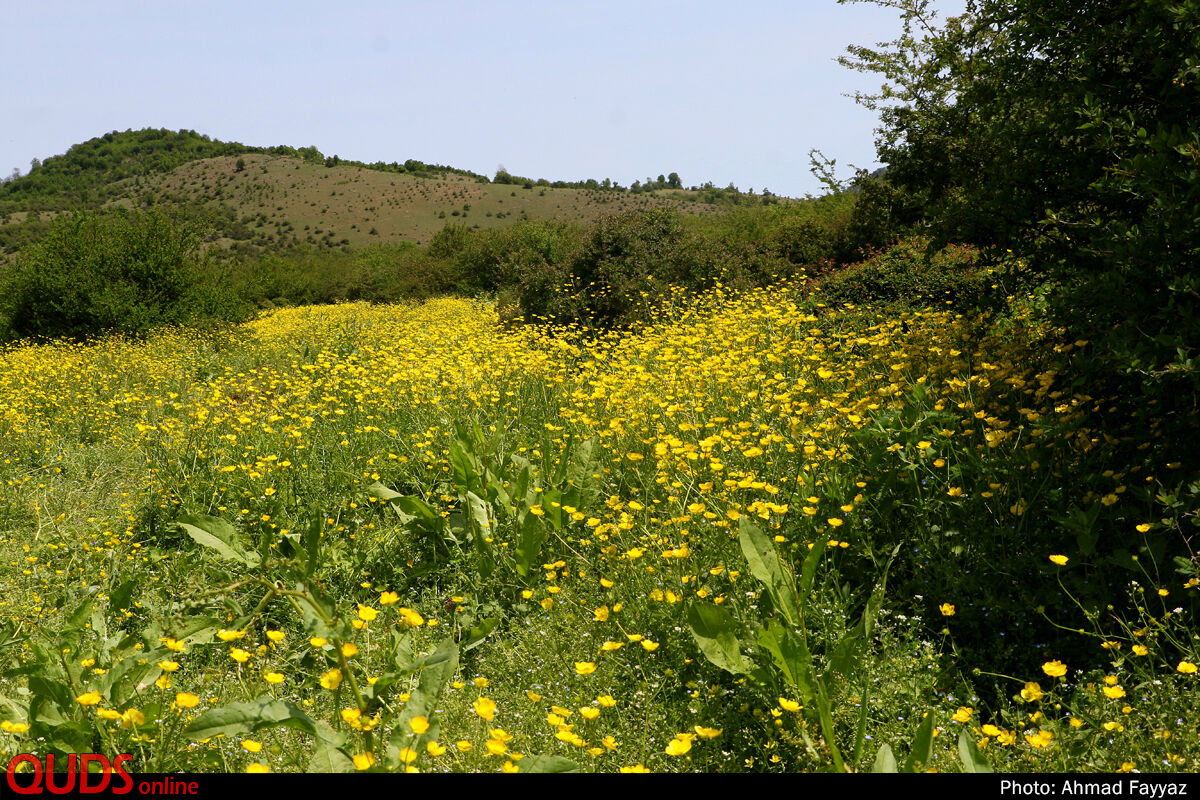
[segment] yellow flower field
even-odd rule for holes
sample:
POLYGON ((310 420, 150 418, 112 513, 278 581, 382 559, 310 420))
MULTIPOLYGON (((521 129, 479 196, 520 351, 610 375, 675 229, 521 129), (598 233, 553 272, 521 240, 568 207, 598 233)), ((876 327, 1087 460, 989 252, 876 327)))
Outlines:
MULTIPOLYGON (((42 741, 134 753, 138 770, 731 770, 870 769, 881 743, 911 739, 925 709, 940 713, 924 768, 958 769, 960 730, 978 757, 1014 769, 1117 768, 1130 759, 1118 749, 1088 743, 1090 763, 1061 762, 1064 737, 1108 734, 1098 716, 1075 728, 1062 686, 1028 695, 1025 674, 1009 678, 1007 707, 949 694, 934 679, 952 640, 977 638, 987 604, 941 574, 982 569, 999 552, 1034 557, 1051 588, 1088 556, 1037 535, 1065 472, 1117 438, 1084 423, 1099 400, 1063 382, 1051 357, 1083 348, 1015 315, 1004 332, 949 310, 894 313, 825 305, 800 280, 738 295, 719 290, 624 333, 502 325, 493 305, 454 298, 393 307, 358 304, 277 310, 229 331, 163 330, 144 339, 28 345, 0 353, 0 501, 5 569, 0 597, 10 670, 0 683, 7 705, 0 748, 11 755, 42 741), (867 599, 893 600, 881 577, 892 564, 892 580, 941 588, 942 596, 919 596, 930 629, 867 599), (235 705, 243 721, 217 725, 206 711, 235 705), (876 703, 867 743, 854 734, 867 703, 876 703)), ((1184 683, 1195 668, 1169 617, 1149 611, 1148 636, 1106 629, 1105 639, 1154 649, 1158 672, 1184 683)), ((1080 497, 1124 525, 1141 465, 1095 478, 1080 497)), ((1143 752, 1193 763, 1195 731, 1183 751, 1146 717, 1143 752)), ((1029 663, 1100 703, 1109 702, 1050 652, 1029 663)), ((1139 707, 1111 714, 1133 728, 1139 707)))

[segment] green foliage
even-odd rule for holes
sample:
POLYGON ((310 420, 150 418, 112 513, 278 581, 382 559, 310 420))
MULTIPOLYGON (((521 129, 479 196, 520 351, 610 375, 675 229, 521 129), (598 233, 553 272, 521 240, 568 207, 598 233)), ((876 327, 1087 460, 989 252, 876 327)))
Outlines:
POLYGON ((1097 343, 1097 367, 1109 374, 1130 373, 1132 384, 1149 381, 1161 384, 1158 394, 1196 393, 1200 380, 1195 364, 1200 298, 1194 265, 1200 248, 1200 93, 1200 3, 1131 0, 1088 7, 1085 15, 1077 2, 971 0, 966 17, 935 28, 926 0, 879 3, 903 10, 903 36, 883 49, 852 47, 846 65, 882 74, 889 82, 880 94, 859 98, 882 113, 878 155, 889 164, 888 182, 923 203, 926 216, 944 241, 968 241, 1026 257, 1031 267, 1062 282, 1050 302, 1061 321, 1097 343))
POLYGON ((928 239, 911 239, 899 243, 861 262, 828 276, 822 283, 822 297, 827 302, 860 304, 875 301, 899 301, 917 306, 933 303, 951 302, 966 308, 978 307, 986 300, 993 282, 988 270, 979 265, 977 251, 971 247, 952 245, 936 250, 928 239))
POLYGON ((576 227, 567 223, 544 220, 523 220, 510 227, 467 234, 465 227, 448 226, 431 245, 431 252, 452 251, 453 269, 462 288, 472 292, 491 292, 518 285, 529 275, 544 272, 565 261, 578 244, 580 233, 576 227))
POLYGON ((434 257, 425 249, 411 243, 396 245, 376 245, 352 252, 318 250, 308 247, 247 258, 230 266, 228 280, 231 290, 246 301, 259 307, 320 304, 359 300, 375 302, 395 302, 403 299, 428 297, 453 289, 454 281, 450 266, 444 259, 434 257))
POLYGON ((519 302, 526 317, 545 317, 561 323, 580 321, 586 324, 627 324, 669 296, 671 286, 697 292, 711 287, 719 281, 734 286, 747 286, 778 274, 782 265, 778 259, 751 248, 736 248, 690 231, 680 213, 663 209, 639 210, 602 218, 587 229, 577 247, 564 259, 541 268, 520 270, 519 302))
POLYGON ((11 334, 20 337, 85 337, 108 332, 135 334, 163 324, 179 323, 214 316, 236 317, 240 308, 221 287, 213 283, 200 255, 201 228, 195 223, 182 220, 160 209, 98 213, 80 212, 57 219, 43 241, 20 253, 5 280, 5 310, 11 334))
POLYGON ((73 146, 64 154, 48 158, 27 175, 0 186, 0 206, 16 209, 64 209, 98 205, 119 189, 113 185, 125 179, 169 171, 190 161, 211 157, 259 152, 264 150, 239 144, 216 141, 190 130, 143 129, 138 131, 112 132, 73 146))
POLYGON ((718 214, 691 218, 687 222, 692 230, 717 239, 730 249, 750 253, 755 252, 812 270, 832 263, 855 259, 860 242, 847 240, 847 226, 857 202, 856 194, 848 191, 799 201, 784 203, 737 205, 718 214))
POLYGON ((241 173, 245 166, 244 155, 255 153, 297 158, 309 164, 338 165, 430 178, 459 174, 486 183, 486 177, 467 170, 410 159, 402 163, 367 163, 324 156, 316 146, 296 148, 287 145, 267 147, 215 140, 190 130, 145 129, 120 132, 114 131, 73 146, 64 154, 51 157, 40 163, 35 162, 29 174, 0 183, 0 210, 61 210, 98 207, 107 201, 125 194, 129 187, 122 182, 151 175, 169 172, 189 162, 222 156, 239 156, 233 168, 241 173))
POLYGON ((5 256, 13 254, 23 248, 31 246, 43 238, 50 229, 51 221, 36 214, 31 214, 21 222, 0 225, 0 256, 5 256))
POLYGON ((839 261, 850 262, 867 255, 872 251, 882 249, 913 233, 919 226, 922 209, 918 200, 889 181, 886 174, 870 174, 860 173, 856 178, 850 191, 856 198, 844 230, 843 247, 839 254, 839 261))

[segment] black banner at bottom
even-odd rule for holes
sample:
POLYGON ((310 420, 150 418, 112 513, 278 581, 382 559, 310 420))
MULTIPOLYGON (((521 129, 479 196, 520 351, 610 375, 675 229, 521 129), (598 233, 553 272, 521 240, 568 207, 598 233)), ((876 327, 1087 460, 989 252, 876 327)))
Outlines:
MULTIPOLYGON (((307 794, 325 787, 345 793, 348 780, 356 790, 395 790, 397 783, 421 777, 369 771, 349 774, 168 774, 112 772, 109 780, 102 782, 97 774, 69 773, 9 774, 0 779, 0 798, 31 796, 108 798, 153 797, 216 797, 269 787, 274 791, 293 789, 307 794)), ((973 796, 1009 798, 1044 797, 1066 798, 1119 797, 1134 800, 1168 800, 1172 798, 1200 798, 1200 776, 1189 774, 1129 774, 1114 775, 1034 774, 927 775, 921 779, 923 794, 957 795, 966 790, 973 796)), ((806 789, 835 789, 853 785, 862 790, 895 791, 895 779, 878 776, 845 776, 826 774, 782 775, 793 785, 799 779, 806 789)), ((679 781, 704 780, 706 775, 671 773, 672 791, 679 791, 679 781)), ((762 775, 766 782, 782 776, 762 775)), ((446 776, 453 780, 462 776, 446 776)))

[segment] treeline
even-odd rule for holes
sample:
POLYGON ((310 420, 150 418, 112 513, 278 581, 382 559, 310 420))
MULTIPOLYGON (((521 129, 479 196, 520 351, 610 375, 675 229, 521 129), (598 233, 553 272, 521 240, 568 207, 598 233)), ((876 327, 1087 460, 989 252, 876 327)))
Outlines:
POLYGON ((73 146, 64 154, 51 157, 42 162, 35 159, 28 174, 9 178, 0 183, 0 213, 19 211, 55 211, 84 207, 96 207, 126 191, 118 183, 126 179, 168 172, 193 161, 217 157, 262 154, 293 157, 309 163, 332 167, 342 165, 387 172, 412 174, 421 177, 436 177, 446 174, 459 174, 486 183, 487 177, 467 170, 410 159, 404 162, 360 162, 325 155, 315 146, 296 148, 289 146, 260 147, 216 140, 191 130, 144 129, 136 131, 112 132, 73 146))
POLYGON ((1200 392, 1200 140, 1200 1, 1124 0, 1090 6, 1086 15, 1073 0, 970 0, 966 14, 939 25, 926 0, 875 1, 902 12, 902 37, 883 45, 851 48, 844 65, 878 74, 887 82, 882 92, 858 98, 880 114, 879 159, 889 165, 886 191, 873 199, 887 204, 892 224, 919 226, 941 241, 966 241, 981 246, 997 261, 1010 254, 1045 282, 1046 301, 1056 322, 1087 342, 1097 375, 1118 386, 1114 394, 1136 396, 1145 388, 1153 402, 1195 413, 1200 392))
POLYGON ((125 179, 169 171, 194 160, 264 151, 237 143, 216 141, 190 130, 174 131, 147 128, 140 131, 112 132, 73 146, 64 154, 48 158, 43 162, 34 161, 28 174, 7 181, 0 186, 0 211, 50 211, 99 205, 120 191, 114 184, 125 179))
POLYGON ((627 211, 585 224, 526 219, 504 229, 476 230, 452 223, 436 234, 429 245, 379 245, 356 251, 299 247, 267 254, 235 254, 203 246, 214 220, 185 207, 158 207, 74 212, 49 220, 44 238, 19 250, 0 282, 0 333, 5 339, 60 336, 82 338, 111 332, 137 334, 158 325, 234 321, 249 318, 257 309, 356 300, 387 302, 447 293, 495 296, 512 316, 595 327, 635 324, 674 287, 699 292, 719 284, 737 289, 758 285, 801 272, 822 277, 829 297, 855 303, 872 298, 920 302, 946 299, 947 290, 973 302, 981 292, 962 290, 978 276, 972 251, 933 254, 919 242, 879 250, 886 234, 865 215, 875 211, 858 193, 842 192, 806 202, 735 207, 720 215, 690 216, 666 209, 627 211), (865 258, 906 276, 896 283, 880 277, 880 269, 833 274, 835 266, 865 258))
POLYGON ((529 188, 560 188, 639 193, 663 190, 686 190, 691 193, 684 198, 717 205, 739 205, 777 201, 767 190, 760 195, 740 192, 733 184, 721 190, 710 183, 685 188, 677 172, 636 181, 627 187, 609 178, 568 181, 529 178, 513 175, 502 168, 491 178, 469 170, 412 159, 401 162, 364 162, 324 154, 315 146, 297 148, 285 145, 264 147, 217 140, 190 130, 145 129, 108 133, 71 147, 66 153, 48 158, 44 162, 34 159, 28 174, 11 176, 0 181, 0 214, 19 212, 48 212, 97 207, 129 192, 122 180, 169 172, 189 162, 216 157, 261 154, 291 157, 311 164, 329 167, 346 166, 425 178, 460 175, 481 183, 513 184, 529 188))
POLYGON ((534 179, 511 174, 501 167, 490 181, 495 184, 517 185, 527 189, 536 187, 549 188, 563 188, 602 191, 626 192, 637 194, 667 190, 674 190, 678 199, 719 206, 758 205, 771 205, 779 202, 779 198, 766 189, 756 194, 753 189, 744 192, 732 183, 723 188, 715 186, 710 180, 698 186, 685 187, 678 173, 660 174, 656 179, 648 176, 645 181, 635 180, 627 187, 609 178, 572 181, 534 179))
POLYGON ((511 174, 501 166, 491 181, 496 184, 519 185, 525 188, 541 187, 546 188, 564 188, 590 190, 625 191, 636 193, 666 189, 684 189, 679 174, 672 172, 667 176, 659 175, 657 181, 648 177, 646 182, 635 181, 629 187, 625 187, 609 178, 601 180, 589 179, 574 181, 551 181, 543 178, 533 179, 511 174))

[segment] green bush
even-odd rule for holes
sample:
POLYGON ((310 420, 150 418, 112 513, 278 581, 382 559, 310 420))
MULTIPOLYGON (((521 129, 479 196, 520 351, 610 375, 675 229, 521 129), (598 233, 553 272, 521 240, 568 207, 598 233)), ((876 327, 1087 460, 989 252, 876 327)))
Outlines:
POLYGON ((858 304, 876 301, 896 301, 920 305, 936 302, 951 302, 967 307, 978 307, 987 300, 992 281, 988 271, 979 264, 978 251, 970 246, 952 245, 933 251, 928 239, 912 238, 898 243, 858 263, 825 278, 821 286, 825 302, 858 304))
POLYGON ((789 265, 767 250, 748 246, 734 246, 712 236, 692 231, 679 212, 662 209, 628 211, 599 219, 588 228, 577 248, 562 258, 530 269, 526 263, 519 264, 519 303, 526 316, 548 318, 560 323, 581 322, 590 325, 630 324, 669 295, 672 286, 696 292, 710 288, 717 282, 743 289, 790 270, 789 265))
POLYGON ((362 300, 374 302, 391 302, 408 298, 424 298, 455 289, 456 285, 449 259, 435 256, 428 249, 409 242, 393 245, 376 245, 357 251, 324 252, 310 247, 302 247, 283 254, 267 254, 237 264, 229 280, 237 294, 258 307, 266 307, 267 300, 276 305, 310 305, 362 300))
POLYGON ((464 226, 449 225, 436 235, 430 246, 431 255, 451 258, 458 285, 468 292, 494 292, 517 285, 525 273, 544 270, 565 260, 578 246, 580 235, 576 228, 567 223, 544 220, 524 220, 506 228, 473 232, 464 226))
POLYGON ((138 334, 159 325, 195 321, 211 315, 226 317, 237 316, 241 305, 226 291, 206 264, 200 252, 201 230, 197 223, 182 220, 160 209, 81 212, 57 219, 43 240, 19 254, 4 284, 5 309, 11 334, 20 337, 86 337, 104 333, 138 334))
POLYGON ((860 173, 853 185, 851 192, 855 197, 855 202, 839 243, 838 259, 842 261, 857 261, 867 252, 884 248, 910 234, 920 219, 921 209, 919 201, 914 196, 892 185, 884 175, 868 175, 860 173))

